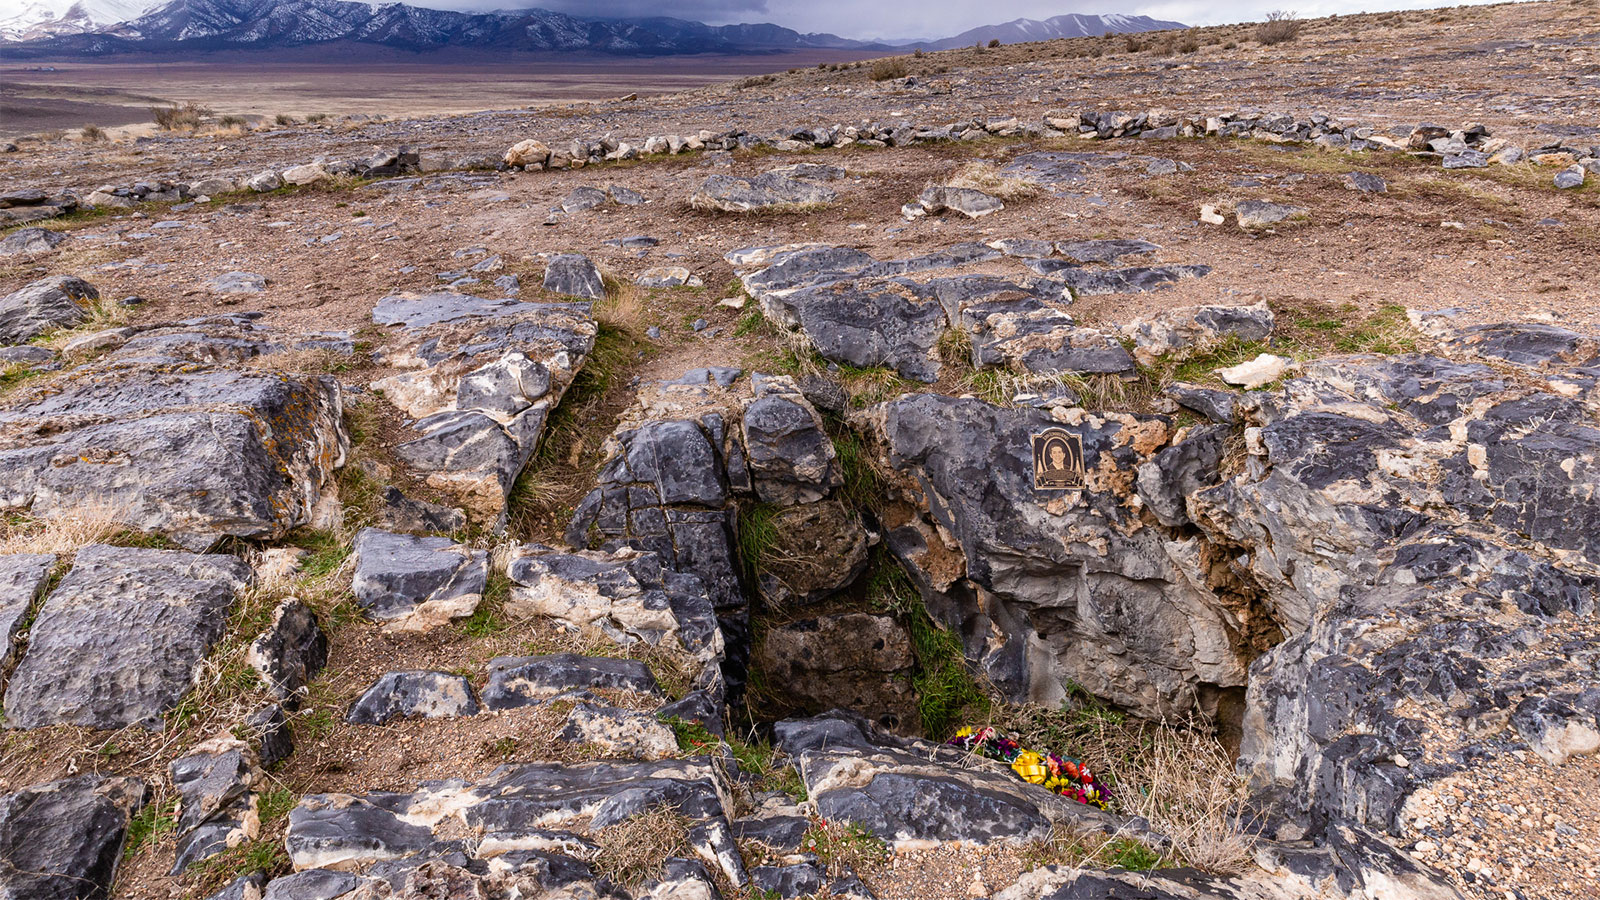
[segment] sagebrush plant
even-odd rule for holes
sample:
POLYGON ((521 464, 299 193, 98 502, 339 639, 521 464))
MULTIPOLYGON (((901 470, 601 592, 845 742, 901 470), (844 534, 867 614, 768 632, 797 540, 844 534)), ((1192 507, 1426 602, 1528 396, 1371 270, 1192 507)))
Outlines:
POLYGON ((190 101, 180 106, 176 104, 164 107, 151 107, 150 111, 153 119, 160 129, 168 131, 191 130, 198 128, 204 118, 212 114, 211 110, 190 101))
POLYGON ((1303 23, 1297 19, 1295 12, 1280 10, 1267 13, 1266 20, 1256 26, 1255 35, 1257 42, 1265 46, 1271 46, 1296 40, 1300 33, 1303 23))
POLYGON ((869 77, 872 81, 879 82, 903 78, 909 74, 909 67, 903 57, 890 57, 875 61, 869 71, 869 77))

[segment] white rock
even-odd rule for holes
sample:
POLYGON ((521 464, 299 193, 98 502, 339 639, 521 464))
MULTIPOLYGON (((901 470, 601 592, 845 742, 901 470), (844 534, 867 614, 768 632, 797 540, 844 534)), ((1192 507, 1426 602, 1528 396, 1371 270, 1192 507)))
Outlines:
POLYGON ((1271 383, 1281 377, 1293 361, 1288 358, 1264 353, 1259 355, 1253 360, 1234 366, 1217 370, 1217 374, 1228 384, 1242 387, 1250 391, 1271 383))
POLYGON ((1226 220, 1224 216, 1212 205, 1202 205, 1199 216, 1200 221, 1214 225, 1220 225, 1225 224, 1226 220))
POLYGON ((293 167, 284 171, 282 177, 284 182, 293 185, 307 185, 332 179, 330 173, 320 165, 312 163, 293 167))

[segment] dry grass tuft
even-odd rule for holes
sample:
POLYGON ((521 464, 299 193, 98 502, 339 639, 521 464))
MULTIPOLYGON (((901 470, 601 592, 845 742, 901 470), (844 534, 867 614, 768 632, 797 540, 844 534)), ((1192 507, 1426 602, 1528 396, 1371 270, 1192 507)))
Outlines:
POLYGON ((1003 175, 992 165, 982 162, 972 162, 962 167, 945 185, 952 187, 976 189, 1007 202, 1034 196, 1039 193, 1040 187, 1031 181, 1003 175))
POLYGON ((97 332, 126 325, 129 319, 129 310, 103 293, 98 299, 92 301, 85 307, 86 317, 84 321, 69 329, 60 329, 34 341, 38 345, 59 351, 75 340, 97 332))
POLYGON ((70 515, 46 518, 25 515, 0 519, 0 555, 15 554, 71 554, 85 546, 103 542, 119 532, 122 527, 117 523, 115 511, 108 507, 85 507, 76 510, 70 515))
POLYGON ((167 131, 192 130, 198 128, 204 118, 212 114, 210 110, 191 101, 181 106, 175 105, 164 107, 152 107, 150 111, 153 119, 160 129, 167 131))
POLYGON ((1109 787, 1115 808, 1121 813, 1146 817, 1155 833, 1171 838, 1171 846, 1159 854, 1124 836, 1062 834, 1049 859, 1039 864, 1094 860, 1131 867, 1141 859, 1146 865, 1181 863, 1221 875, 1240 872, 1249 864, 1254 845, 1239 811, 1245 794, 1244 780, 1234 772, 1234 760, 1211 733, 1208 723, 1198 721, 1152 724, 1092 704, 1051 711, 1038 706, 995 707, 992 725, 1015 735, 1024 748, 1047 749, 1083 760, 1109 787))
POLYGON ((1240 809, 1246 793, 1244 778, 1234 772, 1234 763, 1223 747, 1208 735, 1192 727, 1152 729, 1148 749, 1121 773, 1122 777, 1113 784, 1113 794, 1122 811, 1147 818, 1155 831, 1172 839, 1172 849, 1185 863, 1213 874, 1233 874, 1243 871, 1252 860, 1253 838, 1247 833, 1240 809))
POLYGON ((660 877, 666 858, 686 856, 690 851, 688 836, 689 820, 672 807, 658 806, 590 836, 599 849, 592 862, 596 874, 620 885, 634 887, 651 878, 660 877))

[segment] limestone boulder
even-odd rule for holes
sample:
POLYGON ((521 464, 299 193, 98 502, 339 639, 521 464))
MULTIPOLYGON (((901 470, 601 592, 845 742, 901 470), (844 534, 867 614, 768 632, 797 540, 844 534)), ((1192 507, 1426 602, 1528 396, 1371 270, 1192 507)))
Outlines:
POLYGON ((488 573, 487 550, 466 548, 447 538, 393 534, 369 527, 358 534, 353 548, 357 564, 351 587, 357 602, 370 616, 393 630, 425 630, 472 614, 477 608, 486 586, 488 573))

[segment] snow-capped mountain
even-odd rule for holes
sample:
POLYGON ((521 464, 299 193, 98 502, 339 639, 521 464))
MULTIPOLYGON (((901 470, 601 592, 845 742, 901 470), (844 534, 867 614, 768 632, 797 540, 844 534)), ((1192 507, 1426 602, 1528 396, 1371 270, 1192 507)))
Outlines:
MULTIPOLYGON (((150 9, 144 0, 29 0, 34 4, 12 20, 19 36, 0 30, 7 56, 17 59, 69 56, 233 50, 270 50, 340 42, 413 51, 453 48, 497 53, 579 51, 635 56, 655 56, 703 53, 752 53, 800 49, 840 49, 893 52, 896 46, 845 39, 831 34, 804 34, 773 24, 712 25, 665 17, 634 19, 587 19, 541 9, 508 9, 479 13, 439 10, 397 3, 370 3, 345 0, 175 0, 150 9)), ((1184 27, 1139 16, 1097 16, 1065 15, 1042 21, 1023 20, 971 30, 948 40, 920 43, 932 49, 964 46, 994 38, 1007 42, 1184 27)))
POLYGON ((138 18, 161 4, 161 0, 29 0, 16 13, 0 18, 0 40, 25 41, 99 30, 138 18))
MULTIPOLYGON (((536 51, 584 51, 632 55, 665 55, 714 52, 730 53, 802 48, 871 49, 888 47, 824 34, 803 34, 775 25, 709 26, 701 23, 668 18, 629 20, 584 19, 542 9, 504 10, 488 13, 469 13, 431 9, 398 3, 372 4, 343 0, 175 0, 115 25, 44 35, 7 48, 7 53, 17 57, 237 49, 272 49, 342 41, 410 50, 469 48, 499 52, 536 51)), ((79 0, 107 4, 140 2, 136 0, 79 0)))
POLYGON ((934 50, 958 48, 997 39, 1004 43, 1011 43, 1115 34, 1186 28, 1182 23, 1158 20, 1149 17, 1116 14, 1098 15, 1066 14, 1043 20, 1021 18, 1001 24, 974 28, 952 37, 920 44, 926 49, 934 50))

